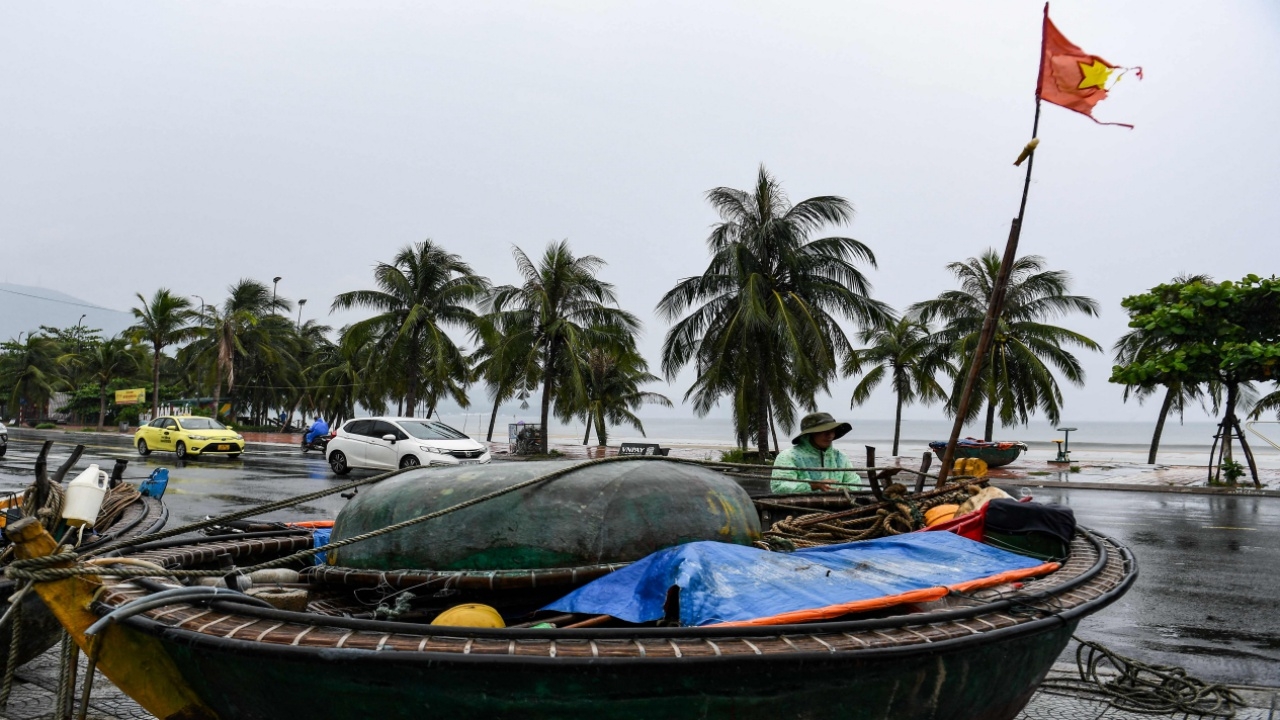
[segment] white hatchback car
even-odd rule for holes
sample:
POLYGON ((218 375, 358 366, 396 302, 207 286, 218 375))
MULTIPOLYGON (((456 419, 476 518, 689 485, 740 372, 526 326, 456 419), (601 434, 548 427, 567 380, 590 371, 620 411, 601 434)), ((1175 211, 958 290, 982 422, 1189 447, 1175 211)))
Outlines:
POLYGON ((452 465, 489 463, 491 457, 486 447, 456 429, 437 421, 418 418, 376 417, 347 421, 327 444, 326 457, 335 475, 344 475, 352 468, 392 469, 423 465, 452 465))

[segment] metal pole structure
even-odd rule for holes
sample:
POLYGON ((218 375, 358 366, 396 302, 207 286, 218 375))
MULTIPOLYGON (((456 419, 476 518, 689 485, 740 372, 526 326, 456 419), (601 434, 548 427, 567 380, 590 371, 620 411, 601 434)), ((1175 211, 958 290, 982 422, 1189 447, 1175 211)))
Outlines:
POLYGON ((282 279, 282 276, 275 276, 273 279, 273 285, 272 308, 273 313, 277 312, 276 311, 277 291, 279 281, 282 279))
MULTIPOLYGON (((1035 154, 1033 148, 1027 158, 1027 166, 1018 214, 1013 220, 998 274, 991 293, 978 344, 974 351, 970 366, 956 411, 955 421, 939 468, 937 486, 943 486, 953 466, 956 448, 984 360, 993 339, 1003 305, 1012 266, 1016 259, 1018 244, 1026 207, 1035 154)), ((1041 108, 1040 81, 1038 75, 1035 111, 1031 140, 1036 141, 1041 108)), ((1044 27, 1042 23, 1042 41, 1041 62, 1037 70, 1042 73, 1044 58, 1044 27)), ((1043 23, 1047 23, 1049 7, 1046 3, 1043 23)))
POLYGON ((300 330, 301 321, 302 309, 305 304, 306 304, 307 300, 305 298, 298 301, 298 317, 297 326, 300 330))

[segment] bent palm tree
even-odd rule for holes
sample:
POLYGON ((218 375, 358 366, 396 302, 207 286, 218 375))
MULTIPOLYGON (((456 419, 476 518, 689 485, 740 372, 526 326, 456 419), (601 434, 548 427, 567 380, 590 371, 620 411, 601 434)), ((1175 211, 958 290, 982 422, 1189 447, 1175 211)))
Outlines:
POLYGON ((29 333, 25 343, 12 340, 4 344, 0 359, 0 386, 9 390, 8 402, 11 410, 15 405, 18 410, 17 418, 19 423, 24 421, 28 410, 34 411, 37 420, 43 416, 45 407, 54 392, 54 385, 57 381, 57 360, 59 349, 57 339, 29 333))
POLYGON ((458 255, 450 253, 429 239, 400 249, 390 264, 380 262, 373 272, 378 289, 347 292, 336 296, 330 312, 361 307, 372 309, 380 313, 351 326, 350 330, 373 338, 387 350, 386 358, 400 370, 406 414, 413 416, 420 400, 426 395, 433 408, 441 394, 447 392, 464 407, 468 406, 466 395, 456 384, 457 378, 466 378, 468 371, 465 356, 445 331, 446 327, 470 328, 477 316, 469 306, 482 298, 489 286, 488 281, 477 275, 458 255))
POLYGON ((148 302, 139 292, 135 294, 142 306, 130 308, 138 322, 127 331, 136 341, 150 344, 152 351, 153 388, 152 417, 158 415, 161 355, 163 348, 191 338, 197 330, 189 325, 196 314, 192 312, 190 301, 183 297, 173 295, 167 288, 159 288, 148 302))
POLYGON ((698 375, 685 397, 693 400, 695 413, 703 417, 724 397, 731 397, 740 445, 753 436, 762 456, 768 451, 769 428, 773 417, 786 427, 794 425, 796 406, 815 410, 814 393, 825 390, 837 372, 839 359, 848 357, 852 348, 838 320, 845 317, 865 327, 879 326, 891 315, 886 305, 870 298, 870 283, 854 263, 860 261, 875 267, 875 256, 865 244, 848 237, 811 238, 825 226, 851 221, 854 209, 843 197, 817 196, 792 205, 777 180, 762 166, 751 191, 722 187, 709 191, 706 197, 722 218, 706 241, 713 257, 702 275, 683 279, 658 302, 657 311, 667 321, 676 321, 664 338, 662 370, 670 381, 687 365, 693 364, 698 375))
MULTIPOLYGON (((1062 346, 1073 345, 1096 351, 1103 349, 1094 341, 1074 331, 1044 323, 1046 319, 1078 312, 1095 317, 1099 306, 1091 298, 1069 294, 1070 277, 1065 271, 1044 271, 1045 260, 1037 255, 1016 259, 1009 275, 1009 284, 992 344, 979 375, 981 393, 971 405, 965 421, 975 420, 986 407, 984 438, 991 441, 997 414, 1005 427, 1028 423, 1030 416, 1040 410, 1052 423, 1059 423, 1063 399, 1051 366, 1073 384, 1082 387, 1085 374, 1077 358, 1062 346)), ((981 256, 947 265, 961 283, 961 289, 942 293, 936 299, 914 304, 910 310, 924 322, 942 321, 945 326, 935 335, 943 351, 960 368, 967 368, 975 350, 1002 258, 990 249, 981 256)), ((962 371, 954 375, 956 386, 947 407, 954 416, 964 378, 962 371)))
POLYGON ((936 342, 925 324, 908 315, 884 327, 864 330, 860 335, 860 341, 870 346, 852 352, 845 366, 845 372, 851 375, 861 374, 869 367, 854 389, 851 400, 851 408, 866 402, 876 387, 887 378, 896 396, 893 455, 898 456, 902 408, 917 401, 928 402, 946 399, 947 394, 934 375, 940 370, 952 370, 942 354, 937 352, 936 342))
POLYGON ((580 395, 562 406, 557 404, 558 416, 565 421, 577 416, 583 419, 587 427, 584 442, 585 446, 594 427, 599 447, 607 446, 609 425, 629 424, 645 436, 643 422, 633 413, 646 403, 672 408, 672 402, 662 394, 640 390, 642 384, 660 381, 659 377, 649 372, 647 363, 635 348, 634 341, 630 340, 615 348, 589 348, 579 362, 584 369, 584 378, 580 395))
POLYGON ((291 309, 288 301, 275 296, 271 288, 260 282, 249 279, 242 279, 228 287, 228 296, 221 306, 208 305, 197 332, 202 338, 196 353, 204 356, 212 366, 214 377, 213 405, 216 418, 220 407, 221 395, 224 379, 229 394, 235 390, 237 364, 242 364, 247 356, 272 361, 278 360, 278 348, 260 333, 253 332, 262 320, 275 311, 291 309))
MULTIPOLYGON (((549 244, 536 266, 519 247, 512 248, 517 268, 524 281, 520 286, 502 286, 494 290, 491 303, 495 323, 508 330, 511 346, 534 348, 542 380, 540 443, 544 450, 548 448, 548 423, 553 400, 559 401, 557 394, 568 384, 568 397, 580 394, 584 383, 583 367, 576 360, 589 347, 616 347, 639 329, 639 321, 631 314, 618 308, 612 285, 597 279, 596 274, 606 262, 592 254, 575 258, 566 240, 549 244)), ((529 377, 532 371, 524 370, 521 376, 529 377)))
POLYGON ((478 347, 471 357, 473 376, 486 382, 493 404, 486 440, 492 442, 497 413, 501 404, 514 398, 527 399, 541 382, 541 370, 538 361, 538 354, 533 347, 523 344, 531 339, 528 334, 515 333, 512 328, 501 328, 497 315, 484 315, 478 321, 472 335, 478 347))
POLYGON ((140 367, 139 356, 123 337, 114 337, 94 344, 81 354, 69 356, 67 362, 86 374, 87 378, 99 386, 99 408, 97 430, 103 431, 105 423, 106 401, 109 383, 118 378, 126 378, 135 374, 140 367))

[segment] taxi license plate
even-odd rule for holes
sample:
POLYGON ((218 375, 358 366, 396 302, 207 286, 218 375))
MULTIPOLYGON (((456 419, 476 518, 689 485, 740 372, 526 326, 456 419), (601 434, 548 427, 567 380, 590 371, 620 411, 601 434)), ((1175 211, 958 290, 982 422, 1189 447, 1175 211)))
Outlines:
POLYGON ((466 465, 477 464, 480 462, 477 460, 459 460, 458 465, 466 465))
POLYGON ((230 450, 230 445, 228 444, 219 444, 216 449, 219 451, 223 451, 230 450))

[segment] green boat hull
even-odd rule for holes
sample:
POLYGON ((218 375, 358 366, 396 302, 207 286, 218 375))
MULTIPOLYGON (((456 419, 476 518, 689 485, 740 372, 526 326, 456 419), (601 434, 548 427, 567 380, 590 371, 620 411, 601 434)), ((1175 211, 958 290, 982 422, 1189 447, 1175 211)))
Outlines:
POLYGON ((585 659, 571 663, 560 659, 481 655, 472 656, 347 650, 313 651, 215 639, 175 630, 162 631, 162 643, 192 688, 224 720, 265 720, 286 717, 321 717, 334 719, 447 717, 456 720, 472 718, 590 718, 597 720, 648 718, 722 718, 776 720, 781 718, 1008 720, 1020 713, 1069 639, 1077 623, 1052 620, 1013 628, 1000 638, 881 651, 670 659, 585 659))
MULTIPOLYGON (((989 468, 1004 466, 1013 463, 1020 455, 1023 449, 1016 447, 1007 449, 987 448, 967 448, 958 446, 955 451, 955 459, 970 458, 975 458, 983 460, 989 468)), ((944 451, 934 449, 935 454, 941 459, 944 451)))

